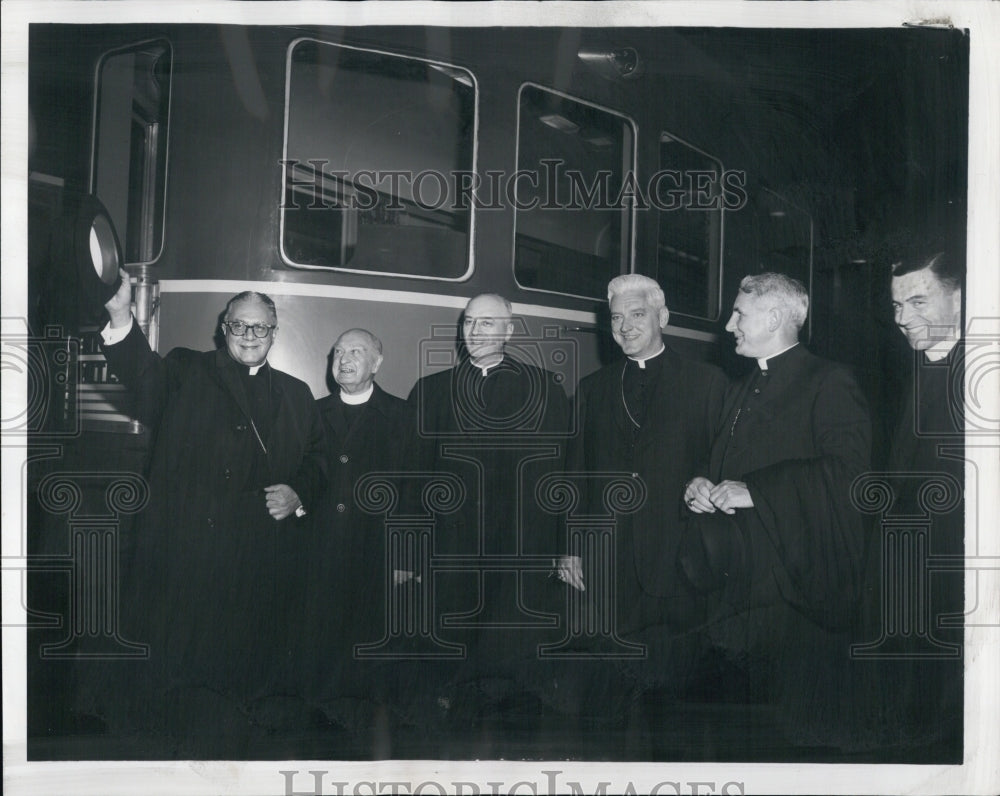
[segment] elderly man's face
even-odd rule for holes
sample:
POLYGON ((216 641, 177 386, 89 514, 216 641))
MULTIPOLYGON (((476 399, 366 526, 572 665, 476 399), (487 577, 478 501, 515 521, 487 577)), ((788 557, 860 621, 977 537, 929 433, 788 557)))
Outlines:
POLYGON ((769 356, 774 345, 777 322, 771 312, 771 306, 766 297, 759 297, 739 291, 733 307, 733 312, 724 329, 734 335, 736 346, 735 350, 737 354, 750 358, 759 358, 769 356))
POLYGON ((383 359, 368 336, 360 332, 350 331, 340 336, 335 344, 333 352, 332 373, 335 381, 345 392, 352 394, 365 391, 371 384, 383 359))
POLYGON ((940 341, 953 339, 957 336, 961 311, 961 290, 950 291, 933 273, 928 267, 892 279, 891 290, 895 321, 914 350, 925 350, 940 341))
POLYGON ((232 305, 226 319, 226 323, 242 322, 246 327, 242 335, 234 334, 228 326, 223 326, 227 350, 233 359, 247 366, 255 366, 263 364, 274 341, 276 330, 276 320, 269 308, 257 298, 251 298, 232 305), (252 327, 258 325, 272 326, 264 337, 257 337, 252 327))
POLYGON ((512 336, 513 326, 510 313, 506 309, 504 303, 493 296, 480 296, 472 299, 465 308, 463 319, 463 338, 467 351, 473 361, 488 360, 501 357, 506 341, 512 336))
POLYGON ((654 308, 643 291, 627 291, 612 297, 610 304, 612 334, 616 342, 627 356, 643 359, 656 354, 660 349, 662 342, 661 329, 666 324, 668 316, 666 308, 654 308))

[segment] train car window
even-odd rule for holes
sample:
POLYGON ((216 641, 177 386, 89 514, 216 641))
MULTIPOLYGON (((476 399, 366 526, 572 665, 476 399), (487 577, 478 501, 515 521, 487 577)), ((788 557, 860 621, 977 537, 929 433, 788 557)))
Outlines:
POLYGON ((721 162, 664 131, 660 136, 659 169, 650 189, 656 195, 651 200, 658 213, 656 277, 666 294, 671 312, 715 321, 719 318, 723 247, 723 171, 721 162))
POLYGON ((97 64, 91 180, 90 189, 107 208, 121 240, 125 262, 131 264, 151 263, 158 258, 162 247, 166 188, 172 54, 169 42, 158 40, 128 46, 106 53, 97 64))
POLYGON ((635 186, 629 182, 635 176, 635 126, 629 117, 534 84, 523 84, 519 95, 515 208, 514 276, 522 288, 604 300, 608 280, 631 269, 635 186))
POLYGON ((283 199, 281 207, 281 256, 293 267, 349 271, 430 279, 461 280, 471 272, 477 88, 473 73, 457 66, 301 38, 289 46, 287 73, 283 199))

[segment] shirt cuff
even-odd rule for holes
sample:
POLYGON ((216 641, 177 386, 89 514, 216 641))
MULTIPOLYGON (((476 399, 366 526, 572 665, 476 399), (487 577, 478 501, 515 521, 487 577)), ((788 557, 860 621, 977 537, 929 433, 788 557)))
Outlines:
POLYGON ((113 345, 120 342, 126 338, 131 330, 135 320, 130 316, 128 325, 116 328, 112 328, 110 322, 101 330, 100 334, 105 345, 113 345))

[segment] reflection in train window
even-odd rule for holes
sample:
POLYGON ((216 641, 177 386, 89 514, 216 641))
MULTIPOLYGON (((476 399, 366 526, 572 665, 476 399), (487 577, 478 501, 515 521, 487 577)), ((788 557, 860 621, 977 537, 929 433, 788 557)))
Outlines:
POLYGON ((95 102, 91 190, 108 209, 121 240, 125 261, 133 264, 153 262, 159 255, 163 240, 163 222, 165 203, 172 50, 166 41, 151 41, 116 50, 104 56, 98 66, 95 102))
POLYGON ((660 133, 659 173, 652 182, 651 191, 655 191, 655 199, 650 199, 658 212, 656 277, 665 292, 670 312, 715 321, 719 316, 723 243, 722 163, 667 133, 660 133))
POLYGON ((635 126, 627 117, 532 84, 524 84, 520 92, 518 121, 514 261, 515 280, 525 288, 600 299, 605 299, 607 283, 613 277, 630 270, 634 211, 630 200, 636 193, 628 181, 635 175, 635 126))
POLYGON ((472 229, 472 179, 475 166, 476 86, 472 73, 460 68, 419 59, 308 40, 298 40, 289 46, 281 246, 284 259, 295 267, 344 270, 439 279, 462 279, 470 273, 472 229))
MULTIPOLYGON (((755 198, 755 213, 759 244, 759 257, 758 268, 762 271, 776 271, 800 280, 812 296, 812 246, 813 224, 811 215, 784 197, 767 188, 762 188, 755 198)), ((810 312, 807 322, 807 333, 811 331, 812 317, 810 312)))

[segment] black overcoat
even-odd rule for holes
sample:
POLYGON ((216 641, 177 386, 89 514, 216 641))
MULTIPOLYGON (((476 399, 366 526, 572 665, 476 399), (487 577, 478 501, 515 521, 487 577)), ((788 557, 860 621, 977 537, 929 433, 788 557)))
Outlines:
POLYGON ((277 522, 267 513, 264 486, 285 483, 294 489, 307 509, 313 509, 324 474, 323 433, 313 396, 305 383, 266 364, 255 378, 268 379, 271 412, 264 438, 258 442, 237 364, 224 349, 204 353, 178 347, 162 357, 153 352, 136 324, 123 341, 102 347, 112 372, 137 394, 140 419, 155 429, 148 473, 150 502, 136 523, 131 556, 124 564, 123 618, 127 637, 152 645, 143 698, 168 701, 176 698, 167 688, 201 687, 229 695, 242 704, 286 687, 289 628, 299 612, 291 596, 299 565, 298 545, 285 542, 300 531, 296 516, 277 522))
MULTIPOLYGON (((327 482, 311 518, 309 554, 303 562, 303 638, 298 653, 309 700, 324 703, 348 696, 356 698, 382 688, 374 678, 384 675, 383 667, 355 658, 354 645, 379 643, 387 634, 386 617, 392 574, 387 567, 385 516, 366 512, 358 503, 355 490, 359 480, 369 473, 401 473, 415 468, 415 413, 405 401, 384 391, 376 384, 368 401, 359 409, 353 423, 348 422, 345 406, 338 393, 316 401, 323 427, 327 454, 327 482)), ((404 479, 394 481, 400 489, 396 513, 406 513, 411 494, 404 479)))
MULTIPOLYGON (((713 446, 709 476, 715 483, 726 479, 746 482, 754 505, 731 514, 691 514, 690 530, 708 540, 733 545, 720 560, 725 585, 708 629, 711 639, 740 667, 745 677, 735 698, 751 703, 762 702, 775 706, 777 720, 796 743, 819 745, 846 743, 852 732, 852 715, 858 707, 851 694, 852 671, 849 652, 862 589, 866 535, 865 517, 851 500, 852 482, 870 468, 871 424, 867 404, 848 367, 816 357, 801 344, 769 360, 766 377, 757 368, 729 388, 720 432, 713 446)), ((733 682, 716 684, 730 690, 733 682)))
MULTIPOLYGON (((643 480, 647 499, 636 512, 616 518, 621 529, 632 534, 632 560, 617 563, 634 571, 642 592, 675 605, 677 622, 686 621, 684 616, 691 608, 690 593, 675 571, 683 510, 683 490, 688 480, 707 467, 710 448, 717 426, 727 382, 723 372, 714 366, 684 358, 667 346, 661 356, 665 357, 650 396, 646 422, 635 436, 621 396, 625 359, 606 366, 582 381, 577 395, 581 429, 569 461, 570 469, 592 473, 621 472, 643 480)), ((607 513, 601 490, 587 493, 588 512, 596 516, 607 513)))

